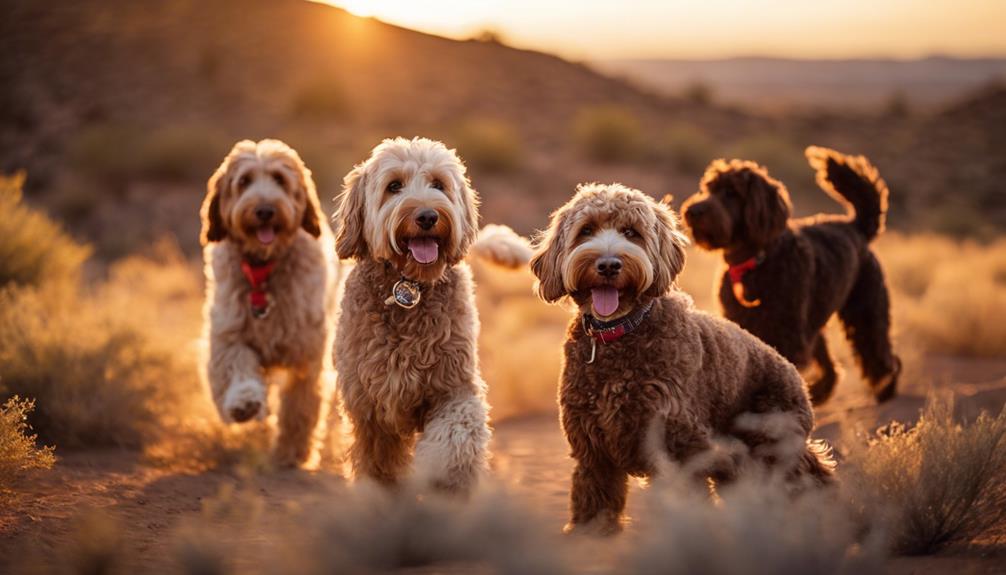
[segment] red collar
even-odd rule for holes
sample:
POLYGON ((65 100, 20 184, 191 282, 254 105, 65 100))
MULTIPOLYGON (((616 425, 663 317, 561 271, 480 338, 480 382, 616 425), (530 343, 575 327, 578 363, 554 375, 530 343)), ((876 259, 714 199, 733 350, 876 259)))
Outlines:
POLYGON ((759 263, 761 258, 757 257, 752 257, 737 264, 729 265, 728 272, 729 276, 732 283, 739 283, 748 272, 756 268, 759 263))
POLYGON ((652 300, 644 306, 635 310, 631 314, 610 322, 603 322, 588 314, 582 316, 583 331, 597 341, 607 344, 617 340, 638 328, 643 322, 653 305, 652 300))
POLYGON ((747 308, 757 307, 761 303, 759 299, 749 300, 746 295, 744 286, 742 282, 745 275, 754 269, 764 261, 764 252, 757 255, 737 264, 729 265, 728 269, 728 273, 732 286, 732 291, 735 298, 741 305, 747 308))
POLYGON ((269 261, 263 264, 257 265, 243 259, 241 262, 241 270, 251 286, 251 290, 249 296, 252 315, 256 318, 262 318, 266 316, 271 308, 271 299, 266 290, 267 286, 267 282, 275 266, 275 261, 269 261))

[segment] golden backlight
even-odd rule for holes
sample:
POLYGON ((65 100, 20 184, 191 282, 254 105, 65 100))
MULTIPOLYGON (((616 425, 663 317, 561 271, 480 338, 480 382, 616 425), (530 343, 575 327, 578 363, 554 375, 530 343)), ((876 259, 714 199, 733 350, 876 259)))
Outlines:
POLYGON ((748 55, 818 58, 881 57, 920 57, 935 54, 959 56, 993 56, 1006 54, 1006 4, 998 0, 892 0, 884 3, 873 0, 838 0, 834 2, 805 2, 793 0, 706 0, 700 3, 682 0, 625 0, 621 1, 539 0, 315 0, 341 7, 356 15, 375 18, 397 25, 458 39, 469 38, 486 29, 499 33, 507 43, 520 47, 541 50, 576 59, 639 58, 703 58, 748 55))

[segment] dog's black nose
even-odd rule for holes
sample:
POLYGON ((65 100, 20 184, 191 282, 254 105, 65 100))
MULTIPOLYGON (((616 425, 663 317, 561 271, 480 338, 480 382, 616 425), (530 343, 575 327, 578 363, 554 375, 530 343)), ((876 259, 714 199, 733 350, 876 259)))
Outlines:
POLYGON ((416 217, 416 222, 418 226, 424 230, 430 230, 438 221, 439 217, 437 212, 432 209, 423 209, 416 217))
POLYGON ((603 277, 612 277, 617 276, 622 268, 622 261, 617 257, 609 256, 599 258, 596 262, 596 269, 599 275, 603 277))
POLYGON ((697 218, 701 217, 709 211, 709 206, 704 202, 700 202, 689 206, 685 213, 686 220, 697 218))
POLYGON ((274 217, 275 213, 275 208, 272 206, 266 205, 256 207, 255 212, 256 217, 262 222, 268 222, 274 217))

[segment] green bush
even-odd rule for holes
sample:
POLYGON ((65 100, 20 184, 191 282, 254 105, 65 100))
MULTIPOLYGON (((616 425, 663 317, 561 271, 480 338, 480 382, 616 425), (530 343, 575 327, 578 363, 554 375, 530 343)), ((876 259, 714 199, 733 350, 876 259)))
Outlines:
POLYGON ((519 137, 510 125, 500 121, 485 119, 474 119, 466 122, 458 128, 455 142, 459 153, 467 164, 482 171, 496 173, 508 173, 517 170, 523 161, 522 153, 523 147, 519 137))
POLYGON ((55 461, 52 447, 36 447, 36 436, 31 434, 27 419, 34 408, 34 402, 13 396, 0 406, 0 495, 11 486, 14 481, 30 470, 51 468, 55 461))
POLYGON ((643 147, 643 137, 639 120, 627 109, 615 105, 582 109, 575 117, 573 133, 575 142, 584 155, 593 161, 606 162, 623 162, 638 159, 643 147))
POLYGON ((21 191, 25 176, 23 172, 10 177, 0 176, 0 212, 6 215, 0 219, 0 288, 9 284, 35 286, 43 285, 67 285, 76 280, 82 263, 89 255, 89 249, 76 243, 63 232, 60 226, 43 214, 24 205, 21 191))

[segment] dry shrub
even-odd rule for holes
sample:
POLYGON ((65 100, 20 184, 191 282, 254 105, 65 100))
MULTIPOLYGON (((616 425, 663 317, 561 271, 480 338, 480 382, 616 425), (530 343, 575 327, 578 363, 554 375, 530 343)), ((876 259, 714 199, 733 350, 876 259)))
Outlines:
POLYGON ((322 120, 341 119, 347 117, 351 110, 348 91, 341 81, 334 78, 325 78, 306 85, 295 94, 292 101, 290 111, 294 117, 307 120, 322 120))
POLYGON ((56 284, 63 285, 74 282, 79 274, 80 266, 89 254, 89 248, 77 244, 64 233, 60 226, 41 213, 23 204, 22 187, 26 175, 21 172, 9 177, 0 176, 0 213, 5 214, 0 220, 0 287, 10 284, 37 286, 43 284, 52 285, 56 284))
POLYGON ((41 437, 60 446, 138 446, 158 432, 160 415, 172 402, 172 386, 182 375, 170 352, 153 347, 143 333, 121 324, 112 310, 100 307, 78 296, 33 289, 9 289, 0 293, 0 374, 7 392, 37 400, 37 410, 29 419, 41 437))
POLYGON ((909 429, 898 422, 880 430, 865 447, 853 450, 843 468, 845 479, 860 508, 870 513, 881 513, 889 531, 891 548, 897 553, 910 554, 930 553, 950 543, 973 541, 1006 522, 1006 410, 994 417, 984 413, 970 424, 962 425, 954 421, 952 401, 932 399, 917 424, 909 429))
POLYGON ((509 173, 519 169, 523 160, 523 145, 519 136, 509 124, 501 121, 489 119, 471 119, 456 129, 455 141, 458 152, 468 165, 478 170, 490 173, 509 173))
POLYGON ((643 574, 683 574, 697 573, 720 574, 748 573, 755 574, 796 573, 882 573, 883 541, 875 536, 860 540, 857 528, 843 503, 833 490, 813 490, 794 497, 777 482, 755 475, 718 492, 719 501, 709 501, 709 496, 700 491, 658 481, 645 493, 645 511, 638 522, 636 532, 624 549, 625 561, 631 565, 629 572, 643 574))
POLYGON ((624 162, 638 159, 643 149, 643 134, 639 121, 630 109, 616 106, 599 106, 580 110, 574 120, 573 135, 576 145, 588 159, 601 162, 624 162))
POLYGON ((393 569, 447 564, 490 565, 492 572, 504 574, 564 573, 566 569, 557 548, 559 535, 542 530, 542 522, 527 512, 519 502, 505 493, 495 490, 487 490, 477 494, 468 502, 446 500, 435 496, 420 497, 408 491, 396 495, 365 485, 355 486, 305 518, 307 528, 302 541, 304 552, 293 554, 305 558, 305 565, 299 571, 307 573, 362 572, 386 572, 393 569))
POLYGON ((34 408, 34 402, 14 396, 8 399, 0 408, 0 496, 22 475, 31 470, 51 468, 55 461, 52 447, 37 447, 36 442, 36 435, 32 434, 27 418, 34 408))
POLYGON ((998 357, 1006 354, 1006 323, 1000 320, 1006 316, 1006 239, 987 244, 932 235, 910 236, 888 233, 878 241, 877 248, 892 290, 894 318, 898 334, 932 353, 998 357))
POLYGON ((66 146, 69 164, 92 185, 101 186, 115 193, 124 193, 127 183, 137 180, 145 180, 189 182, 204 179, 213 169, 216 161, 227 149, 230 140, 225 135, 204 126, 192 125, 178 125, 151 130, 140 127, 109 123, 91 125, 75 134, 66 146))
POLYGON ((661 139, 657 141, 659 159, 667 162, 679 173, 694 175, 697 179, 711 160, 716 156, 716 146, 706 133, 692 125, 683 123, 674 125, 666 130, 661 139))

